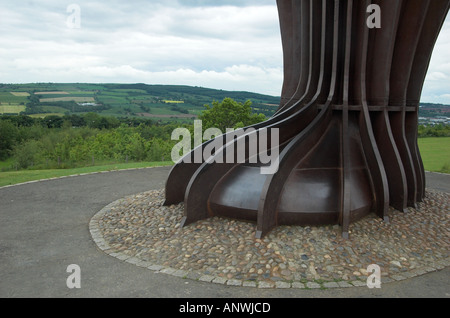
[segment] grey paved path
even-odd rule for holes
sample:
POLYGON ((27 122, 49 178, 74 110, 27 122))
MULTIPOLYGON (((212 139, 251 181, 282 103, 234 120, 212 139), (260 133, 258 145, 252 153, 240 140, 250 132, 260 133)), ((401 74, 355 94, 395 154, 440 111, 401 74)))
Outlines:
MULTIPOLYGON (((120 261, 101 252, 91 238, 88 225, 91 218, 106 205, 125 196, 163 187, 170 168, 150 169, 107 173, 75 177, 41 182, 0 189, 0 297, 85 297, 89 298, 106 297, 156 297, 173 298, 177 297, 208 298, 260 298, 281 297, 285 298, 316 297, 450 297, 450 268, 401 282, 385 284, 378 290, 371 290, 365 287, 323 290, 267 290, 219 285, 188 280, 158 273, 120 261), (81 266, 81 289, 71 290, 66 287, 67 267, 70 263, 81 266)), ((428 174, 428 187, 450 192, 450 175, 428 174)))

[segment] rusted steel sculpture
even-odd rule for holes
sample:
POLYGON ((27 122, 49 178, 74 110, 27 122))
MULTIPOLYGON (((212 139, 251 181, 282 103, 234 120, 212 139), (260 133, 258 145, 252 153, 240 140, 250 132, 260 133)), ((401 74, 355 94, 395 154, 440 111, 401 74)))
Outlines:
MULTIPOLYGON (((271 175, 261 175, 260 164, 250 164, 246 153, 247 163, 185 163, 193 161, 195 151, 202 151, 211 141, 200 146, 173 167, 166 184, 166 205, 185 202, 184 225, 213 216, 217 216, 256 221, 256 237, 262 237, 277 225, 317 225, 338 224, 342 226, 343 236, 347 238, 350 224, 373 212, 385 220, 390 205, 401 211, 422 201, 425 195, 425 174, 417 143, 418 108, 423 84, 436 40, 449 9, 450 0, 277 0, 284 56, 284 81, 279 110, 268 121, 252 126, 253 130, 216 150, 214 157, 235 150, 238 141, 244 141, 247 148, 252 135, 259 135, 262 129, 279 128, 279 170, 271 175), (378 5, 381 12, 378 28, 368 25, 371 4, 378 5)), ((227 134, 219 137, 225 142, 227 134)))

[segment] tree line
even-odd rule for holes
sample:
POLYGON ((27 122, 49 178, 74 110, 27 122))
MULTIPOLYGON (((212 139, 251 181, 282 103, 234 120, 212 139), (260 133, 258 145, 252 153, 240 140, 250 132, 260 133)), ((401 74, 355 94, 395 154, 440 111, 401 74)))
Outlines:
MULTIPOLYGON (((101 116, 95 113, 87 113, 80 115, 76 114, 63 116, 48 116, 44 118, 33 118, 25 115, 11 116, 6 115, 0 116, 0 161, 12 160, 12 169, 27 169, 69 168, 90 165, 101 162, 156 161, 171 161, 171 152, 173 147, 178 141, 172 139, 172 132, 181 125, 174 123, 162 123, 142 118, 121 118, 101 116)), ((205 109, 199 118, 204 121, 203 130, 211 127, 224 128, 236 128, 250 125, 267 119, 264 115, 252 113, 251 102, 239 103, 229 98, 225 98, 222 102, 213 102, 211 106, 205 104, 205 109)), ((193 124, 185 124, 180 126, 193 131, 193 124)))
MULTIPOLYGON (((143 118, 127 118, 107 117, 94 113, 67 115, 62 117, 54 116, 48 116, 44 118, 34 118, 24 115, 13 116, 4 115, 0 116, 0 161, 10 160, 13 169, 25 169, 66 168, 90 165, 102 162, 153 161, 171 161, 171 151, 178 140, 172 140, 172 132, 181 125, 174 123, 163 123, 143 118)), ((226 98, 221 102, 213 101, 211 106, 205 104, 205 109, 198 118, 203 121, 202 126, 204 130, 213 127, 224 131, 228 128, 242 128, 268 119, 262 114, 253 114, 250 101, 243 103, 237 102, 230 98, 226 98)), ((418 126, 419 137, 450 137, 450 125, 437 125, 435 126, 418 126)), ((193 133, 193 124, 184 124, 180 127, 188 128, 193 133)))
POLYGON ((90 113, 83 115, 73 115, 61 117, 51 116, 42 119, 38 119, 27 116, 0 116, 0 160, 12 159, 14 169, 37 168, 66 168, 82 166, 100 162, 151 161, 169 161, 172 147, 171 132, 179 125, 171 124, 161 124, 148 120, 142 120, 138 118, 126 118, 104 117, 94 113, 90 113))
POLYGON ((418 130, 418 134, 419 138, 434 137, 450 137, 450 125, 440 124, 432 126, 419 125, 418 130))

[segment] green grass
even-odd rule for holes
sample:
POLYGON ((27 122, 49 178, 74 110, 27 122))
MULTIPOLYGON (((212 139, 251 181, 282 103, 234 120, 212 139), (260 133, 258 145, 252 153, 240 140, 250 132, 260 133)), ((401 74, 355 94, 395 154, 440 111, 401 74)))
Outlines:
POLYGON ((14 162, 14 159, 12 158, 10 158, 4 161, 0 161, 0 170, 3 169, 8 169, 13 166, 14 162))
POLYGON ((4 186, 17 184, 32 181, 52 178, 75 175, 98 172, 129 169, 153 167, 164 166, 170 166, 174 164, 171 162, 141 162, 137 163, 132 163, 114 164, 79 168, 67 169, 37 170, 28 170, 14 171, 0 172, 0 187, 4 186))
POLYGON ((438 138, 420 138, 418 142, 423 162, 424 162, 425 170, 435 172, 450 173, 450 137, 440 137, 438 138))

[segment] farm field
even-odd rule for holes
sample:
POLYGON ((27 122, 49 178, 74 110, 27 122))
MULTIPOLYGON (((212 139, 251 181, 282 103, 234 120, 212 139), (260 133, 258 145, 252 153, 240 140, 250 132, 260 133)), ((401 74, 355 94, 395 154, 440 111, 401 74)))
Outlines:
POLYGON ((24 111, 25 111, 26 107, 21 105, 13 104, 11 105, 0 105, 0 114, 18 114, 24 111))
POLYGON ((46 91, 48 92, 37 92, 33 94, 38 95, 70 95, 70 93, 62 91, 58 91, 50 92, 46 91))
POLYGON ((30 94, 26 92, 9 92, 13 95, 17 97, 26 97, 30 96, 30 94))
POLYGON ((44 98, 40 99, 40 102, 42 103, 55 102, 68 101, 81 102, 79 103, 86 102, 95 102, 95 99, 92 97, 75 97, 71 96, 73 97, 68 97, 50 98, 44 98))
POLYGON ((26 103, 27 101, 28 96, 23 95, 23 93, 17 94, 13 94, 13 93, 8 91, 4 92, 1 92, 0 90, 0 103, 4 105, 5 104, 11 103, 13 104, 26 103))

